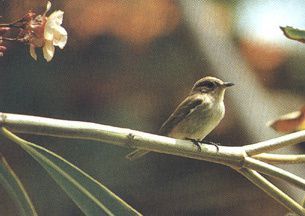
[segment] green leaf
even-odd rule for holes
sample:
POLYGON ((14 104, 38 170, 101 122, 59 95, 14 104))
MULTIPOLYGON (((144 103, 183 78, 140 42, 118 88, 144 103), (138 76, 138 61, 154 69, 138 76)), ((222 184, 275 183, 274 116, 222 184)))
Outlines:
POLYGON ((17 176, 11 168, 3 156, 0 153, 0 182, 11 196, 18 206, 19 208, 20 214, 23 216, 37 216, 36 210, 35 209, 24 187, 21 182, 17 176))
POLYGON ((2 127, 2 133, 10 139, 18 144, 36 160, 49 174, 85 214, 90 216, 111 215, 142 215, 134 209, 112 192, 110 190, 80 169, 63 158, 47 149, 24 140, 18 137, 2 127))
POLYGON ((280 28, 283 32, 286 37, 290 39, 299 41, 300 42, 305 43, 305 31, 303 30, 301 30, 288 26, 284 27, 280 27, 280 28))

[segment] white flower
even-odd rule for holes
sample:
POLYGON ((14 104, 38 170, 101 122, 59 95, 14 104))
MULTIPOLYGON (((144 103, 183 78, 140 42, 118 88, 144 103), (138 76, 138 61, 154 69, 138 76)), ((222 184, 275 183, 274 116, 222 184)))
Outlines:
POLYGON ((65 29, 61 26, 63 20, 63 16, 64 12, 60 10, 56 11, 55 11, 48 17, 45 16, 51 6, 51 2, 48 2, 46 11, 43 15, 43 18, 46 18, 46 21, 43 27, 44 27, 43 36, 43 45, 38 45, 34 43, 30 43, 30 53, 32 57, 36 60, 37 60, 37 56, 35 50, 36 47, 42 47, 43 51, 43 55, 45 59, 49 62, 53 58, 55 50, 55 46, 57 46, 61 49, 63 49, 67 42, 67 33, 65 29))
POLYGON ((45 44, 43 47, 43 52, 44 58, 48 61, 49 61, 53 58, 54 54, 55 48, 54 46, 58 46, 62 50, 66 44, 67 40, 67 33, 65 29, 61 26, 64 12, 59 10, 54 12, 47 18, 47 21, 45 26, 44 37, 46 41, 45 40, 45 44))

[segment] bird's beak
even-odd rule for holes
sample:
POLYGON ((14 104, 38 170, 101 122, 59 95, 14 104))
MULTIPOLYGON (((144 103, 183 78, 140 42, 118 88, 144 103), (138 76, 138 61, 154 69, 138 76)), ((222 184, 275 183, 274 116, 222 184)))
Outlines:
POLYGON ((234 85, 234 83, 229 82, 225 82, 221 85, 225 88, 230 87, 234 85))

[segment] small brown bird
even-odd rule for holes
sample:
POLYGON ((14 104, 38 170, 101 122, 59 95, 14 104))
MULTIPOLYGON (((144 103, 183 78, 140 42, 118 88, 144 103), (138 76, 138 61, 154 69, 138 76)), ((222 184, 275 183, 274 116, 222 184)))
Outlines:
MULTIPOLYGON (((217 126, 224 116, 225 112, 224 99, 224 95, 226 88, 235 85, 232 83, 223 81, 214 77, 209 76, 199 79, 194 85, 186 99, 181 103, 160 128, 159 134, 162 135, 178 139, 187 139, 197 141, 201 141, 217 126)), ((135 150, 126 156, 127 159, 134 160, 148 153, 150 151, 142 150, 135 150)))

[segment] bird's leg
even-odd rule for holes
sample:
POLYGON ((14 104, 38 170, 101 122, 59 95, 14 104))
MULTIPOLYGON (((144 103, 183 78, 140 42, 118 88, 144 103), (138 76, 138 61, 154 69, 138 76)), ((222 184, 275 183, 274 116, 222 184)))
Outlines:
POLYGON ((201 146, 200 145, 201 141, 199 140, 194 139, 190 138, 185 138, 185 140, 189 140, 190 141, 195 145, 198 147, 198 151, 201 152, 201 146))
POLYGON ((203 143, 211 145, 214 145, 216 148, 218 153, 219 149, 219 144, 221 143, 210 142, 212 141, 205 141, 203 138, 200 142, 200 143, 204 144, 203 143))

